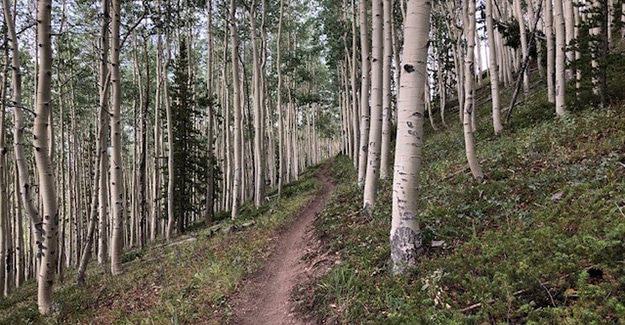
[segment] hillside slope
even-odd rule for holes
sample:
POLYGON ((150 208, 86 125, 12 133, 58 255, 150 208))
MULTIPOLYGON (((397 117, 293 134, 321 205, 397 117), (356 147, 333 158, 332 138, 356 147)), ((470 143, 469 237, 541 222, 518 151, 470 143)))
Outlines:
POLYGON ((458 125, 436 132, 429 131, 425 141, 420 193, 420 216, 426 253, 411 277, 393 277, 388 268, 392 186, 391 180, 382 181, 375 219, 369 223, 360 216, 362 193, 355 184, 355 172, 348 157, 341 157, 335 167, 335 174, 344 181, 316 224, 318 235, 324 239, 327 251, 341 256, 341 261, 317 282, 310 283, 300 298, 302 311, 314 313, 329 324, 516 324, 625 324, 625 180, 625 107, 617 107, 606 110, 581 110, 562 120, 554 120, 552 105, 533 100, 514 112, 512 125, 499 137, 493 136, 486 118, 482 122, 476 147, 487 178, 483 184, 476 184, 466 166, 461 131, 458 125))

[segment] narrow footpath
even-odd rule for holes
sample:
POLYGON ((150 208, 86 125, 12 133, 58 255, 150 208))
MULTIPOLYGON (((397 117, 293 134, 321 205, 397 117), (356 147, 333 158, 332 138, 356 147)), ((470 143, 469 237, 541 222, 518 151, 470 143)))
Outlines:
POLYGON ((334 185, 327 175, 330 164, 325 164, 319 171, 318 178, 322 185, 321 189, 313 200, 296 216, 287 229, 280 233, 275 241, 276 246, 263 267, 246 280, 241 289, 232 300, 233 316, 231 324, 236 325, 303 325, 314 323, 299 318, 293 312, 291 294, 296 287, 306 279, 305 270, 307 265, 302 260, 307 247, 314 246, 313 222, 317 213, 321 212, 334 189, 334 185))

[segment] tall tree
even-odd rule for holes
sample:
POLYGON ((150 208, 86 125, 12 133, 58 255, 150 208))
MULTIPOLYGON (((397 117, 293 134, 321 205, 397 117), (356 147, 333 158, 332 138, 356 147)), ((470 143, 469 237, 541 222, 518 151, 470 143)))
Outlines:
POLYGON ((392 43, 392 31, 393 25, 392 23, 393 1, 383 1, 384 31, 383 59, 382 86, 382 132, 380 160, 380 179, 386 179, 389 175, 390 161, 390 142, 392 107, 391 79, 392 75, 391 66, 393 58, 392 43))
POLYGON ((40 51, 37 90, 37 103, 33 129, 36 168, 39 180, 39 186, 42 199, 43 230, 44 236, 41 251, 42 260, 39 272, 38 291, 38 305, 40 313, 49 314, 53 309, 53 287, 57 254, 57 248, 59 217, 54 175, 49 144, 50 140, 49 121, 52 109, 52 100, 51 96, 52 76, 51 12, 52 2, 41 0, 38 5, 37 22, 37 33, 38 47, 40 51))
POLYGON ((238 218, 241 198, 242 172, 242 168, 243 164, 242 159, 243 152, 242 133, 241 128, 242 124, 241 90, 239 76, 239 40, 236 23, 236 0, 231 0, 230 5, 230 25, 231 51, 233 87, 233 94, 234 98, 233 102, 234 120, 234 177, 233 184, 231 189, 232 193, 232 201, 231 218, 234 219, 238 218))
MULTIPOLYGON (((250 17, 252 56, 253 84, 253 95, 254 117, 254 183, 255 187, 254 192, 254 207, 260 207, 263 203, 265 188, 265 170, 264 147, 264 139, 265 135, 264 128, 264 110, 263 106, 264 100, 264 93, 262 85, 261 64, 262 66, 260 55, 258 37, 259 30, 257 22, 257 0, 252 0, 250 8, 250 17)), ((263 16, 266 9, 267 8, 262 8, 263 16)), ((265 27, 261 24, 261 29, 265 27)))
POLYGON ((359 0, 359 7, 360 34, 361 56, 361 73, 360 104, 360 140, 358 162, 358 184, 361 188, 364 186, 367 167, 368 145, 369 141, 368 137, 369 133, 370 111, 369 104, 370 76, 369 35, 366 0, 359 0))
POLYGON ((463 124, 465 144, 465 150, 468 163, 474 178, 481 182, 484 176, 479 163, 475 154, 473 130, 472 124, 475 106, 474 105, 474 54, 476 26, 475 7, 475 1, 465 1, 463 4, 463 20, 464 24, 465 38, 467 45, 467 49, 464 58, 464 71, 465 75, 464 82, 464 89, 465 97, 463 109, 463 124))
POLYGON ((555 36, 556 42, 555 51, 555 94, 556 112, 557 116, 561 117, 565 115, 565 106, 566 78, 565 73, 566 61, 565 63, 566 56, 565 23, 563 15, 563 4, 559 1, 554 1, 553 6, 553 10, 555 18, 555 36))
POLYGON ((383 98, 383 18, 383 0, 372 0, 372 43, 371 64, 372 68, 370 125, 368 137, 367 163, 365 179, 363 211, 366 217, 370 219, 373 217, 373 209, 377 195, 377 190, 379 178, 381 142, 382 138, 383 98))
POLYGON ((553 6, 552 1, 544 0, 546 5, 545 7, 544 18, 545 26, 544 31, 546 39, 547 53, 547 97, 549 102, 555 103, 554 79, 555 57, 555 49, 553 29, 553 6))
POLYGON ((199 208, 193 200, 193 196, 199 193, 206 193, 206 163, 209 159, 206 155, 205 147, 197 121, 202 115, 193 99, 193 92, 189 78, 188 68, 189 62, 185 36, 180 41, 179 54, 173 65, 173 78, 170 96, 172 100, 171 115, 173 146, 172 154, 174 158, 174 166, 185 166, 176 171, 174 179, 174 215, 178 233, 183 233, 192 220, 193 216, 199 214, 199 208))
POLYGON ((281 194, 284 183, 285 173, 285 145, 284 118, 283 114, 284 110, 282 99, 283 80, 282 69, 282 36, 284 12, 284 0, 280 0, 280 6, 278 28, 276 39, 276 61, 277 85, 277 108, 278 112, 277 116, 278 120, 278 185, 278 193, 281 194))
POLYGON ((211 224, 213 218, 215 195, 215 187, 214 189, 215 182, 214 161, 215 163, 214 150, 214 108, 213 83, 213 52, 214 52, 212 19, 213 15, 213 9, 212 0, 206 0, 207 12, 207 49, 206 80, 207 94, 209 102, 207 106, 207 128, 206 132, 207 138, 207 154, 208 158, 207 163, 207 180, 205 216, 205 223, 207 226, 211 224))
POLYGON ((110 19, 110 0, 102 0, 102 14, 100 24, 100 78, 99 82, 100 86, 99 92, 100 98, 100 103, 98 117, 98 132, 96 148, 97 155, 94 168, 95 172, 93 187, 90 217, 90 222, 86 241, 81 256, 77 273, 76 280, 79 285, 84 285, 86 277, 85 273, 91 254, 95 232, 96 219, 99 219, 99 252, 98 257, 100 263, 104 263, 107 255, 107 238, 108 234, 106 230, 108 217, 108 192, 106 172, 108 166, 107 159, 107 141, 108 126, 107 122, 109 95, 109 86, 110 76, 108 67, 109 43, 108 30, 110 19))
POLYGON ((418 208, 419 174, 423 137, 424 109, 424 89, 426 77, 426 65, 428 48, 431 2, 427 0, 407 0, 407 14, 404 29, 405 38, 413 41, 404 43, 402 70, 398 103, 398 118, 396 152, 393 183, 392 221, 390 234, 391 256, 393 263, 393 270, 397 273, 405 273, 417 264, 418 255, 422 253, 422 241, 418 218, 418 208))
POLYGON ((121 111, 121 103, 122 99, 121 92, 120 53, 121 48, 120 43, 120 27, 121 23, 120 0, 112 0, 112 12, 111 31, 110 35, 111 41, 110 65, 111 77, 111 117, 110 121, 111 133, 111 160, 110 164, 111 186, 110 190, 111 194, 112 215, 111 236, 111 273, 114 275, 120 274, 122 270, 121 258, 123 245, 124 196, 123 164, 122 159, 122 142, 121 111))
POLYGON ((492 103, 492 113, 493 125, 495 134, 499 133, 504 129, 501 122, 500 109, 499 75, 497 63, 496 50, 497 45, 494 32, 494 26, 492 14, 492 0, 485 0, 486 4, 486 25, 488 41, 489 66, 490 72, 491 93, 492 103))
POLYGON ((3 11, 11 45, 11 67, 12 73, 11 82, 13 90, 11 104, 13 108, 14 129, 13 134, 13 143, 16 165, 19 193, 25 210, 31 221, 33 232, 31 239, 34 237, 36 247, 38 251, 36 256, 40 256, 40 253, 43 243, 42 227, 43 223, 41 216, 35 205, 32 189, 33 189, 31 182, 24 149, 26 144, 24 139, 25 123, 23 112, 22 91, 22 78, 19 45, 14 23, 14 18, 11 14, 11 4, 9 0, 3 0, 3 11))

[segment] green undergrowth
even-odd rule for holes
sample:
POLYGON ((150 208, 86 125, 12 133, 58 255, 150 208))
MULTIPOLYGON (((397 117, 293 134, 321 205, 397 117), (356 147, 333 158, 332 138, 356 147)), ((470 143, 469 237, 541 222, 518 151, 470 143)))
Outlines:
POLYGON ((303 309, 332 324, 625 324, 625 163, 625 107, 606 110, 580 110, 561 120, 554 119, 553 106, 534 99, 513 111, 512 123, 501 136, 494 136, 486 119, 482 120, 476 143, 477 153, 486 176, 485 182, 479 185, 473 180, 465 162, 462 133, 459 124, 436 132, 428 131, 425 140, 419 199, 421 228, 426 251, 411 276, 393 276, 389 271, 389 236, 391 216, 392 180, 381 181, 375 216, 372 221, 365 220, 360 214, 362 191, 353 183, 356 177, 350 159, 339 157, 332 169, 346 176, 316 223, 316 229, 330 253, 340 256, 340 261, 308 288, 309 297, 301 297, 303 309), (431 247, 434 241, 444 241, 443 247, 431 247))
POLYGON ((88 271, 88 280, 85 288, 79 288, 72 282, 73 270, 69 272, 66 283, 58 285, 55 294, 57 312, 47 318, 39 316, 37 310, 36 283, 29 283, 23 288, 18 289, 15 294, 0 300, 0 324, 223 324, 230 319, 229 296, 240 286, 244 277, 257 269, 274 244, 272 240, 276 233, 290 221, 292 216, 304 207, 321 187, 315 176, 318 168, 314 167, 307 171, 295 182, 285 185, 283 197, 272 196, 271 200, 260 209, 243 206, 240 220, 234 222, 227 219, 220 221, 222 230, 254 220, 254 226, 236 232, 212 234, 211 228, 197 226, 183 236, 174 239, 180 243, 171 246, 157 245, 138 251, 127 252, 124 256, 124 273, 118 276, 105 275, 102 267, 92 265, 88 271))

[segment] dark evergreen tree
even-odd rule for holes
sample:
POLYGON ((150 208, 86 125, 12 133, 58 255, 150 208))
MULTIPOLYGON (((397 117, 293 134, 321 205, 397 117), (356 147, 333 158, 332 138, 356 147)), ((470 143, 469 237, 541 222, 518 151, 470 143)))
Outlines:
POLYGON ((200 122, 204 114, 194 99, 196 97, 198 102, 203 101, 198 94, 193 94, 188 73, 188 58, 186 42, 184 38, 180 42, 180 53, 173 65, 173 79, 170 95, 172 99, 172 123, 174 164, 177 168, 174 179, 174 215, 178 232, 183 233, 190 223, 193 216, 198 216, 203 206, 196 203, 202 202, 206 192, 208 158, 206 154, 206 140, 199 128, 200 122))

